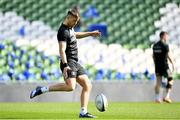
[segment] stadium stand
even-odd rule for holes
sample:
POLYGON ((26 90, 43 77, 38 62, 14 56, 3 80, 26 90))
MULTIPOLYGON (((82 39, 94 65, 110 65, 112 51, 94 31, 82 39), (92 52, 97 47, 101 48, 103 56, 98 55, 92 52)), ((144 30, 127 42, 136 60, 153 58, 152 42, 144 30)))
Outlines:
POLYGON ((9 11, 13 11, 31 21, 38 20, 44 21, 45 23, 49 25, 56 30, 58 29, 60 21, 62 21, 66 12, 70 8, 74 5, 79 5, 81 9, 81 13, 84 13, 91 5, 97 8, 97 10, 100 14, 99 17, 93 18, 87 18, 82 16, 82 20, 86 26, 82 30, 86 30, 88 26, 94 23, 106 23, 108 26, 109 37, 102 41, 109 44, 112 43, 119 43, 124 46, 128 48, 133 48, 136 46, 143 48, 147 48, 150 44, 148 36, 154 33, 156 29, 154 26, 154 21, 160 18, 159 9, 171 0, 150 0, 152 1, 146 0, 140 0, 128 1, 124 0, 120 1, 114 0, 101 2, 100 0, 84 1, 79 1, 69 0, 65 2, 62 0, 53 0, 50 3, 49 0, 38 0, 40 1, 33 0, 29 1, 19 0, 1 0, 0 7, 2 12, 9 11))
POLYGON ((136 80, 140 79, 155 80, 153 62, 151 55, 152 53, 150 46, 152 42, 156 41, 160 30, 167 30, 170 34, 172 49, 173 50, 177 68, 177 74, 175 74, 175 78, 180 78, 180 65, 179 61, 180 51, 179 47, 180 43, 180 35, 178 32, 179 28, 179 8, 178 4, 180 1, 176 0, 135 0, 131 1, 123 0, 118 1, 114 0, 101 2, 100 0, 92 1, 79 1, 69 0, 64 2, 63 0, 53 0, 50 2, 47 0, 30 0, 26 1, 22 0, 1 0, 0 5, 0 66, 4 68, 0 70, 0 80, 6 81, 11 80, 26 80, 30 81, 39 80, 63 80, 59 68, 58 48, 56 37, 56 32, 68 9, 75 5, 79 5, 81 9, 82 19, 83 23, 82 30, 86 30, 91 24, 102 23, 106 23, 108 27, 108 37, 100 40, 93 38, 87 38, 83 41, 79 41, 79 50, 80 62, 85 65, 88 74, 92 80, 112 80, 116 79, 121 80, 136 80), (94 6, 100 15, 93 18, 88 18, 83 15, 90 6, 94 6))
POLYGON ((168 32, 169 34, 170 32, 170 39, 172 39, 172 41, 169 41, 173 44, 180 45, 180 34, 178 32, 180 28, 180 25, 178 24, 180 21, 180 14, 179 16, 180 10, 177 4, 173 3, 167 3, 165 7, 161 8, 160 8, 159 12, 160 12, 162 16, 160 20, 157 21, 156 20, 154 24, 157 29, 158 29, 156 33, 155 34, 150 36, 150 39, 152 42, 157 41, 158 38, 157 37, 158 31, 164 30, 168 32))
POLYGON ((61 74, 59 70, 59 66, 58 61, 59 63, 59 57, 55 56, 51 57, 46 56, 43 52, 38 51, 33 47, 28 46, 20 47, 19 47, 11 41, 7 40, 3 40, 5 41, 1 41, 0 46, 0 67, 4 69, 0 69, 0 80, 6 81, 13 80, 27 80, 30 82, 36 80, 60 80, 61 74))

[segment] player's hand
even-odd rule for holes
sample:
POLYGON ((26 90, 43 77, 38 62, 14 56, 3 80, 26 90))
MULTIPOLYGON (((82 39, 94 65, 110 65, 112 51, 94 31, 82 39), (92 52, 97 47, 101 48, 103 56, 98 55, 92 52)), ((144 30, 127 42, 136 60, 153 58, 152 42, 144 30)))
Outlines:
POLYGON ((91 36, 96 37, 101 36, 101 32, 97 30, 96 31, 92 31, 91 34, 91 36))
POLYGON ((67 79, 68 77, 68 71, 72 69, 68 66, 64 68, 63 71, 63 75, 64 79, 67 79))

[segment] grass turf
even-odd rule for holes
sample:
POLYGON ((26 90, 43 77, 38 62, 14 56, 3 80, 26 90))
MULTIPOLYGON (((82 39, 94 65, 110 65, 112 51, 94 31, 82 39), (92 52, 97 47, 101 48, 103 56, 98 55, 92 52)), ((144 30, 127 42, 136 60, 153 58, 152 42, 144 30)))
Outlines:
MULTIPOLYGON (((114 103, 109 103, 108 110, 104 112, 99 112, 95 107, 94 103, 90 103, 89 108, 90 113, 91 113, 97 116, 99 118, 95 118, 98 119, 128 119, 165 119, 169 120, 171 119, 175 119, 179 120, 180 118, 180 103, 165 104, 147 103, 131 103, 115 102, 117 103, 112 102, 114 103)), ((78 103, 0 103, 0 119, 38 119, 46 119, 44 120, 52 119, 50 120, 59 119, 70 119, 68 120, 78 119, 79 114, 79 110, 80 104, 78 103)))

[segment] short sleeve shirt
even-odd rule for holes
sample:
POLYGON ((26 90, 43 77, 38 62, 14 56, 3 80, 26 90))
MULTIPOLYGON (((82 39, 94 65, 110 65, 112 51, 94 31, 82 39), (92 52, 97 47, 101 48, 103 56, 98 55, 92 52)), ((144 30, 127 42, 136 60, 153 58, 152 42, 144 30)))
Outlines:
POLYGON ((168 69, 169 68, 168 65, 167 57, 168 57, 169 48, 168 44, 165 43, 161 41, 159 41, 153 45, 153 53, 155 65, 155 69, 157 70, 158 69, 163 69, 161 70, 165 69, 168 69))
POLYGON ((67 59, 67 60, 71 59, 77 61, 78 61, 78 53, 77 42, 75 33, 73 28, 69 28, 69 27, 63 24, 61 24, 60 28, 59 28, 57 36, 58 42, 64 41, 65 43, 66 41, 67 46, 65 51, 67 59))

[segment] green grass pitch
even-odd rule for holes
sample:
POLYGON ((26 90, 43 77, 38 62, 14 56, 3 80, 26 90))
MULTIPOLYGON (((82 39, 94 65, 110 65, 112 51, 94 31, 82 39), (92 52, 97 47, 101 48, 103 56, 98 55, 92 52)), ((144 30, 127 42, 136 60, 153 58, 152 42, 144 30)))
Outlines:
MULTIPOLYGON (((162 104, 158 104, 150 102, 137 103, 113 102, 114 103, 109 103, 109 105, 107 111, 103 112, 99 112, 96 108, 94 104, 95 103, 90 103, 89 108, 89 112, 99 117, 95 119, 117 119, 115 120, 122 119, 142 119, 140 120, 149 119, 154 119, 152 120, 159 119, 168 119, 166 120, 175 119, 180 120, 180 103, 176 103, 168 104, 164 103, 162 104)), ((74 120, 78 119, 79 113, 80 104, 78 103, 37 103, 31 102, 33 103, 0 103, 0 119, 27 119, 25 120, 33 119, 40 120, 38 119, 45 120, 52 120, 59 119, 74 120)))

